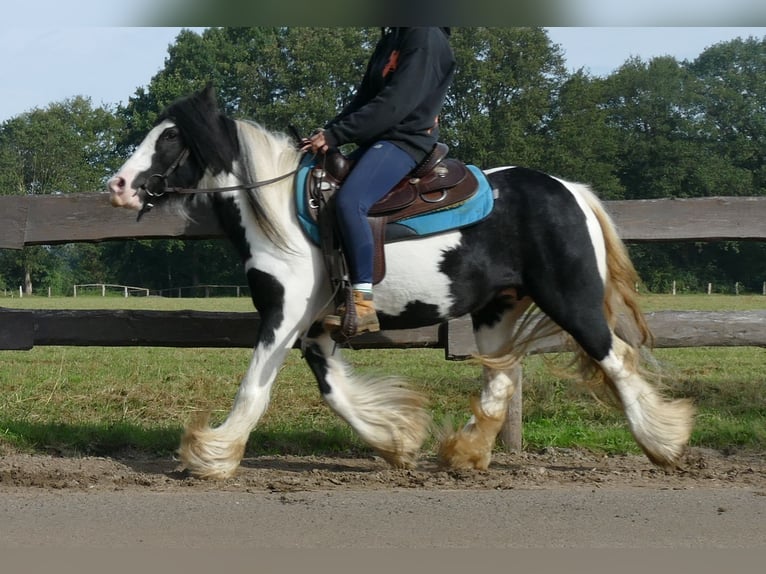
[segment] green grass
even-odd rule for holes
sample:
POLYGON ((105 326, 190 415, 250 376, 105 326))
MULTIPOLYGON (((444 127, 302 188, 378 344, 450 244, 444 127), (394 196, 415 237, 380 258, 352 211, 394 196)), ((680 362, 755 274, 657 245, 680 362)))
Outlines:
MULTIPOLYGON (((248 312, 253 310, 250 298, 245 296, 237 298, 173 298, 133 296, 126 298, 117 294, 109 294, 105 297, 95 296, 63 297, 26 296, 21 298, 17 296, 4 296, 0 295, 0 307, 27 309, 107 309, 188 310, 248 312)), ((665 310, 736 311, 758 309, 766 309, 766 297, 762 295, 719 295, 690 294, 672 295, 654 295, 640 294, 639 303, 645 312, 665 310)))
POLYGON ((133 296, 127 298, 114 295, 105 296, 49 297, 30 296, 24 297, 0 297, 0 307, 24 309, 73 309, 82 310, 105 309, 172 310, 221 311, 240 312, 253 312, 253 306, 250 297, 212 298, 173 298, 133 296))
MULTIPOLYGON (((656 349, 654 354, 660 365, 661 383, 669 396, 691 398, 699 411, 691 441, 693 445, 724 450, 736 449, 761 450, 766 447, 766 390, 763 369, 766 364, 766 350, 748 347, 723 348, 656 349)), ((604 403, 597 402, 580 382, 554 377, 543 368, 538 373, 533 368, 543 357, 533 357, 526 362, 524 393, 525 442, 531 447, 550 446, 582 447, 614 453, 639 451, 626 428, 621 412, 604 403)))
POLYGON ((691 294, 671 295, 667 294, 655 295, 641 294, 638 299, 643 311, 648 312, 667 310, 690 311, 743 311, 747 310, 766 309, 766 296, 753 294, 743 295, 717 295, 691 294))
MULTIPOLYGON (((225 418, 251 355, 250 349, 185 349, 163 348, 38 347, 30 351, 0 351, 0 447, 7 450, 108 455, 133 450, 155 453, 171 453, 177 446, 183 426, 196 411, 211 411, 214 424, 225 418)), ((700 411, 691 443, 712 448, 763 450, 766 445, 766 350, 752 347, 660 349, 655 352, 665 374, 663 381, 670 395, 692 397, 700 411)), ((533 450, 549 446, 582 448, 613 453, 638 452, 620 412, 594 399, 588 389, 561 371, 568 358, 564 355, 529 356, 524 368, 524 447, 533 450)), ((248 453, 328 454, 369 452, 344 422, 337 418, 322 401, 311 373, 296 350, 291 352, 278 376, 269 409, 250 439, 248 453)), ((469 397, 479 392, 481 371, 472 361, 445 362, 442 349, 343 351, 358 373, 403 375, 429 397, 436 425, 448 418, 458 425, 467 421, 469 397)), ((28 308, 111 308, 251 311, 249 299, 179 299, 102 297, 42 298, 0 299, 1 305, 28 308)), ((734 310, 764 308, 766 301, 762 296, 641 296, 645 311, 667 309, 734 310)), ((427 452, 435 447, 430 440, 425 446, 427 452)))

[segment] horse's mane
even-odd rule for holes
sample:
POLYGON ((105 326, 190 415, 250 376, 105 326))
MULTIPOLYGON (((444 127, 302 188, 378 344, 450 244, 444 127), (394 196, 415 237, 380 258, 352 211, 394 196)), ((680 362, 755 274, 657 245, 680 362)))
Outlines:
MULTIPOLYGON (((257 181, 281 176, 295 170, 299 160, 299 154, 289 137, 281 133, 270 132, 255 122, 244 120, 235 122, 238 128, 239 140, 242 150, 240 167, 242 171, 240 177, 246 181, 257 181)), ((294 200, 292 192, 293 177, 289 177, 281 181, 247 192, 247 197, 252 208, 258 225, 275 245, 284 250, 290 250, 285 232, 276 222, 284 220, 285 214, 292 213, 291 204, 294 200)))
MULTIPOLYGON (((298 164, 299 154, 287 135, 269 131, 253 121, 231 119, 220 112, 212 88, 207 88, 199 93, 174 101, 161 115, 158 121, 168 118, 174 122, 180 131, 192 155, 215 176, 221 174, 235 174, 243 183, 269 179, 292 171, 298 164)), ((243 192, 259 226, 271 241, 280 248, 289 250, 286 235, 277 223, 290 209, 292 177, 263 188, 251 189, 243 192), (275 187, 282 187, 283 193, 278 192, 275 187)))
POLYGON ((234 121, 220 113, 214 95, 205 90, 175 101, 166 108, 158 119, 158 123, 165 119, 171 119, 179 129, 190 152, 200 164, 209 168, 214 175, 224 172, 232 173, 234 162, 240 154, 239 142, 234 121))
POLYGON ((299 161, 300 155, 289 136, 278 132, 271 132, 256 122, 248 120, 240 120, 236 122, 239 133, 239 142, 242 147, 242 157, 247 159, 250 164, 249 169, 258 173, 261 179, 265 177, 274 177, 285 174, 293 170, 299 161))

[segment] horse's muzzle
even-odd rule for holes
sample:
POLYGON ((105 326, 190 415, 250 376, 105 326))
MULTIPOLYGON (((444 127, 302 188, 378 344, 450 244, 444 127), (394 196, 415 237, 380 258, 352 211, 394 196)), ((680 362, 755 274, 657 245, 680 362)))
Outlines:
POLYGON ((144 203, 143 199, 137 191, 130 189, 127 185, 126 179, 118 174, 112 177, 107 183, 107 189, 110 194, 110 202, 113 207, 118 207, 138 210, 142 209, 144 203))

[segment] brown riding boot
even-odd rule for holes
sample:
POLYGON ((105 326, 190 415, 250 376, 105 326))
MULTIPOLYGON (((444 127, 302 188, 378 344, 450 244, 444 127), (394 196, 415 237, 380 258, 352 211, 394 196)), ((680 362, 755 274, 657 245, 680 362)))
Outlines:
MULTIPOLYGON (((376 332, 380 330, 379 323, 373 301, 373 295, 369 292, 354 290, 353 293, 354 307, 356 318, 356 330, 354 335, 361 334, 367 332, 376 332)), ((343 304, 337 308, 336 314, 326 316, 323 321, 323 325, 327 330, 332 331, 338 330, 342 327, 344 315, 346 314, 346 306, 343 304)))

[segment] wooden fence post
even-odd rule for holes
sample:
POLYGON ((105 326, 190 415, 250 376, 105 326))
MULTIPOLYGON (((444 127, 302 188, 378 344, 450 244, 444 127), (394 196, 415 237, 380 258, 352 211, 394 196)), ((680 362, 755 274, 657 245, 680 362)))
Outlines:
POLYGON ((523 438, 522 409, 523 397, 522 390, 523 386, 522 382, 523 374, 521 364, 517 364, 513 369, 512 377, 517 381, 516 388, 509 404, 505 422, 500 433, 500 439, 507 452, 522 452, 523 438))

